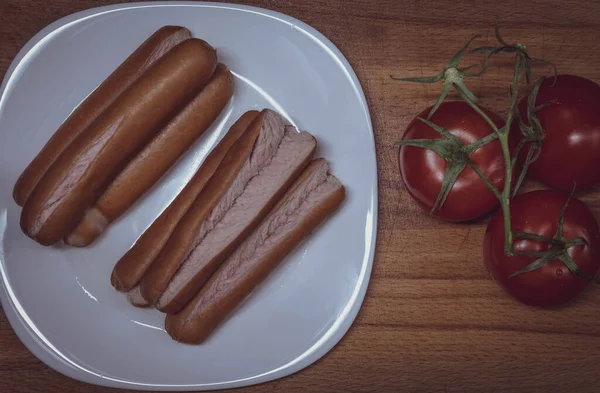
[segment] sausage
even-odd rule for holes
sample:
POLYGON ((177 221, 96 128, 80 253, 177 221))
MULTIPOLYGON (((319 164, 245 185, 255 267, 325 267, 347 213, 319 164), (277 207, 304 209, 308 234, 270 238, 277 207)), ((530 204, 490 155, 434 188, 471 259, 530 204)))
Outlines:
POLYGON ((20 222, 22 230, 30 237, 43 245, 51 245, 70 233, 80 221, 88 207, 96 201, 111 182, 127 164, 149 141, 173 115, 192 99, 208 81, 216 66, 216 51, 204 41, 192 38, 178 45, 156 63, 114 101, 93 123, 72 142, 54 162, 39 182, 24 205, 20 222))
POLYGON ((65 244, 80 247, 88 246, 100 236, 106 229, 108 225, 119 217, 157 182, 197 139, 200 135, 204 133, 219 115, 233 94, 233 78, 228 68, 224 64, 219 64, 209 83, 142 151, 117 177, 92 208, 88 210, 76 229, 65 239, 65 244))
POLYGON ((202 40, 190 39, 178 45, 156 63, 122 94, 83 132, 71 143, 55 161, 42 178, 25 204, 21 218, 21 227, 26 234, 43 245, 53 244, 70 232, 81 219, 86 208, 98 198, 111 181, 172 115, 206 84, 216 67, 216 51, 202 40))
POLYGON ((63 123, 22 173, 15 184, 13 191, 13 197, 18 206, 23 206, 36 185, 49 167, 62 152, 74 139, 79 133, 88 127, 97 116, 101 113, 126 89, 167 52, 181 42, 191 38, 191 33, 187 28, 176 26, 165 26, 156 31, 143 43, 105 80, 81 103, 63 123))
MULTIPOLYGON (((316 148, 316 142, 313 136, 306 132, 299 133, 294 129, 287 129, 280 146, 270 163, 263 167, 258 175, 253 177, 229 209, 225 209, 221 220, 217 221, 214 212, 219 210, 219 205, 207 220, 209 228, 201 241, 193 248, 156 303, 157 308, 166 313, 175 313, 181 310, 201 288, 223 261, 240 243, 272 207, 310 161, 316 148)), ((222 200, 227 201, 227 194, 222 200)))
MULTIPOLYGON (((188 301, 192 298, 221 263, 260 221, 310 161, 316 148, 316 141, 313 136, 306 132, 299 133, 294 127, 280 127, 279 132, 261 133, 251 156, 214 209, 201 225, 191 246, 179 244, 173 247, 180 247, 188 252, 183 260, 168 262, 173 265, 178 264, 179 268, 171 278, 155 304, 158 309, 167 313, 175 313, 182 309, 188 301), (262 149, 261 141, 266 147, 262 149)), ((147 297, 142 279, 142 294, 151 304, 153 299, 147 297)), ((180 230, 187 231, 182 226, 180 230)))
POLYGON ((141 308, 147 308, 151 306, 141 295, 139 288, 139 286, 136 286, 133 288, 128 292, 127 291, 127 296, 129 303, 136 307, 141 308))
POLYGON ((252 233, 221 266, 202 289, 180 313, 167 315, 165 321, 166 330, 172 338, 183 343, 200 344, 210 336, 223 322, 280 263, 295 248, 329 216, 339 207, 345 197, 345 190, 336 178, 329 174, 327 163, 322 159, 314 160, 269 214, 252 233))
POLYGON ((266 120, 268 112, 264 110, 252 123, 247 130, 235 143, 227 153, 216 171, 204 188, 199 194, 175 228, 163 248, 152 263, 139 283, 141 293, 148 303, 154 305, 168 284, 169 280, 178 269, 180 264, 187 255, 195 240, 197 232, 202 224, 226 192, 247 160, 251 155, 256 142, 262 132, 267 129, 269 124, 266 120))
POLYGON ((226 154, 237 140, 248 130, 250 125, 258 116, 260 112, 252 110, 245 113, 233 124, 227 133, 206 158, 196 173, 174 200, 143 234, 123 257, 116 263, 111 276, 111 283, 118 291, 130 291, 137 284, 163 247, 182 218, 219 166, 226 154))

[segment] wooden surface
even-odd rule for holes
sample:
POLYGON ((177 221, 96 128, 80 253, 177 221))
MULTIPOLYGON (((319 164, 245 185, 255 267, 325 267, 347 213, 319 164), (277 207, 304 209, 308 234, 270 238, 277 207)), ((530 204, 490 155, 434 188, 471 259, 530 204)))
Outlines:
MULTIPOLYGON (((425 87, 391 82, 389 74, 413 76, 435 74, 464 40, 476 32, 484 35, 482 42, 493 42, 493 19, 498 15, 506 39, 526 43, 534 54, 555 61, 562 72, 575 73, 600 82, 600 3, 570 0, 514 1, 460 2, 397 0, 347 2, 343 0, 286 1, 258 0, 249 4, 278 10, 307 22, 331 39, 348 58, 363 85, 372 115, 378 156, 380 201, 377 249, 372 279, 362 310, 348 334, 334 350, 311 367, 289 378, 246 389, 250 392, 421 392, 473 392, 600 392, 597 364, 600 360, 600 288, 590 288, 576 304, 556 311, 531 310, 508 298, 490 278, 482 264, 481 247, 485 222, 468 225, 454 225, 435 221, 417 208, 403 188, 396 163, 396 151, 392 146, 413 116, 432 103, 440 86, 425 87)), ((88 386, 59 375, 37 360, 17 339, 0 308, 0 392, 101 392, 103 388, 88 386)), ((59 18, 76 11, 117 1, 69 0, 0 0, 0 75, 3 75, 18 50, 40 29, 59 18)), ((475 93, 499 112, 506 108, 511 67, 495 61, 487 76, 471 85, 475 93)), ((595 192, 584 197, 600 217, 600 202, 595 192)))

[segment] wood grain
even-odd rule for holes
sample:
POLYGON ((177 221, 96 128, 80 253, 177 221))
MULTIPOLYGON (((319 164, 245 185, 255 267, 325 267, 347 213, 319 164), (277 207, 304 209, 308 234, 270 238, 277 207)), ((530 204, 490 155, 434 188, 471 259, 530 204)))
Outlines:
MULTIPOLYGON (((535 55, 556 61, 562 72, 575 73, 600 82, 600 45, 597 37, 600 26, 600 3, 569 0, 551 1, 441 1, 393 0, 348 2, 341 0, 282 1, 256 0, 248 3, 280 11, 305 21, 330 38, 348 58, 360 79, 370 107, 375 132, 380 184, 378 241, 372 279, 363 308, 349 333, 333 351, 309 368, 288 378, 243 390, 249 392, 422 392, 595 392, 600 390, 596 366, 600 359, 600 325, 597 311, 600 304, 600 288, 590 288, 575 304, 558 310, 542 311, 524 307, 507 297, 488 275, 481 262, 484 221, 468 225, 454 225, 436 221, 421 212, 407 195, 399 176, 393 144, 401 135, 408 122, 435 99, 439 85, 425 87, 391 81, 388 75, 417 76, 435 74, 458 47, 475 32, 483 34, 482 42, 493 42, 493 20, 498 15, 506 40, 526 43, 535 55)), ((0 0, 0 74, 4 73, 21 46, 44 26, 72 12, 119 1, 65 0, 0 0)), ((0 392, 100 392, 106 389, 84 385, 50 370, 30 354, 14 335, 0 309, 0 392)), ((499 113, 506 109, 511 68, 507 63, 495 62, 485 77, 472 83, 473 91, 499 113)), ((600 218, 600 192, 591 192, 583 196, 600 218)), ((543 67, 536 67, 537 76, 549 71, 543 67)))

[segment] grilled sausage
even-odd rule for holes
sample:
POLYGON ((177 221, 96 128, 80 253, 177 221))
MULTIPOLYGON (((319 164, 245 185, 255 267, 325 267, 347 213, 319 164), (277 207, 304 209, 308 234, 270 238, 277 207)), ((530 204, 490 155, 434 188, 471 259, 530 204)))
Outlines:
POLYGON ((90 245, 106 230, 107 226, 119 217, 153 186, 199 137, 203 134, 219 115, 233 94, 233 77, 225 65, 219 64, 213 76, 208 84, 142 151, 117 177, 92 208, 88 210, 76 229, 64 240, 66 244, 78 247, 84 247, 90 245))
POLYGON ((70 233, 81 220, 86 210, 95 202, 124 167, 150 140, 208 81, 216 66, 216 51, 204 41, 192 38, 181 43, 166 54, 125 91, 83 132, 79 134, 54 162, 39 182, 26 202, 21 215, 21 228, 31 238, 44 245, 51 245, 70 233))
POLYGON ((87 127, 126 89, 166 53, 175 46, 185 40, 191 38, 191 34, 188 29, 177 26, 165 26, 158 30, 143 43, 105 80, 82 102, 63 123, 22 173, 15 184, 13 191, 13 197, 18 206, 23 206, 37 184, 48 168, 72 141, 87 127))

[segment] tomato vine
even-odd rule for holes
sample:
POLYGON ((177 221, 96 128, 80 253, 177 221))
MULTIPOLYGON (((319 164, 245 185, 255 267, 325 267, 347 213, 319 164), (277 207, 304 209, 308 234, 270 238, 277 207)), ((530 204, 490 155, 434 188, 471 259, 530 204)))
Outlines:
POLYGON ((541 78, 535 82, 529 97, 527 109, 527 123, 522 119, 517 107, 518 101, 519 86, 523 78, 529 84, 531 80, 532 62, 537 61, 550 65, 554 72, 554 83, 556 83, 557 70, 552 62, 532 56, 527 47, 520 43, 509 44, 502 38, 497 21, 495 28, 495 37, 498 45, 477 47, 468 53, 484 54, 483 62, 466 66, 460 64, 472 43, 481 36, 477 35, 470 38, 466 43, 445 65, 441 73, 429 77, 401 78, 390 76, 395 80, 422 83, 430 83, 443 82, 443 88, 427 117, 418 119, 442 135, 442 139, 408 139, 397 142, 396 145, 420 147, 431 150, 446 160, 447 166, 443 182, 432 212, 443 205, 458 177, 467 165, 473 169, 499 201, 502 211, 505 235, 504 254, 509 257, 523 253, 515 253, 513 244, 516 239, 528 239, 542 241, 549 244, 549 250, 529 255, 537 258, 531 265, 514 272, 511 277, 537 269, 552 260, 561 260, 572 272, 589 281, 594 280, 581 271, 569 256, 567 249, 581 245, 591 247, 583 238, 566 239, 562 237, 562 229, 565 211, 570 198, 566 202, 559 218, 558 231, 555 237, 549 238, 527 233, 512 233, 510 206, 511 198, 516 195, 527 173, 528 168, 539 156, 545 134, 540 123, 536 117, 536 112, 554 103, 552 101, 536 106, 537 93, 545 78, 541 78), (514 68, 510 90, 510 104, 504 125, 500 127, 489 117, 481 106, 481 100, 474 95, 465 82, 466 78, 481 77, 488 68, 491 58, 500 54, 514 54, 514 68), (447 97, 452 89, 487 123, 493 132, 489 135, 469 145, 465 145, 455 136, 439 125, 432 123, 430 119, 447 97), (471 154, 488 143, 497 139, 501 145, 504 162, 504 188, 499 191, 470 158, 471 154), (520 152, 528 142, 529 149, 520 174, 513 187, 513 173, 520 152), (515 120, 524 136, 511 153, 510 131, 515 120))

